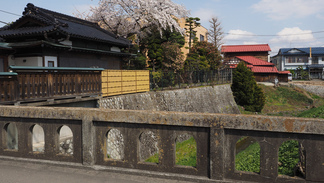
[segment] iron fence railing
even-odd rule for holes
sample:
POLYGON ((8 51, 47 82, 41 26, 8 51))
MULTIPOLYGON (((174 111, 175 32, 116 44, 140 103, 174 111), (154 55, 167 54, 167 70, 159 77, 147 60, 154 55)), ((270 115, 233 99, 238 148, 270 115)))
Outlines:
POLYGON ((169 71, 162 71, 150 72, 150 90, 176 89, 182 88, 193 87, 197 87, 207 85, 228 84, 232 83, 232 70, 228 68, 225 69, 211 70, 182 71, 177 72, 169 71))

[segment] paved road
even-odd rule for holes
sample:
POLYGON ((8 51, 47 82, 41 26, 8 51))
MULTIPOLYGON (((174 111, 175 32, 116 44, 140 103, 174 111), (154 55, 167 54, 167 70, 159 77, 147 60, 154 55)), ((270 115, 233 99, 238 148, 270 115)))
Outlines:
POLYGON ((167 182, 174 183, 184 183, 188 181, 178 181, 174 180, 157 178, 147 177, 117 173, 113 173, 102 170, 96 170, 84 168, 73 168, 64 166, 43 164, 37 164, 30 162, 14 161, 4 160, 0 160, 0 183, 144 183, 142 182, 149 183, 153 182, 156 183, 163 183, 167 182))

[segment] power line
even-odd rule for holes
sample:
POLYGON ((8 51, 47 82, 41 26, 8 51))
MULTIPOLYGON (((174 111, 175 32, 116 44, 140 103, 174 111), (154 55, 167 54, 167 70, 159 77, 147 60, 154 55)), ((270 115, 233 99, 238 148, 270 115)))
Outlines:
MULTIPOLYGON (((254 41, 258 41, 261 39, 252 39, 254 40, 248 39, 243 39, 245 38, 241 39, 228 39, 224 38, 225 41, 228 42, 234 42, 238 41, 243 42, 254 41)), ((311 40, 308 38, 302 38, 304 39, 300 39, 292 40, 295 42, 306 42, 311 40)), ((315 41, 320 39, 324 39, 324 37, 313 37, 315 38, 310 41, 315 41)), ((287 41, 286 39, 285 41, 287 41)))
POLYGON ((315 32, 305 33, 291 34, 277 35, 279 34, 275 35, 261 35, 249 34, 245 34, 229 33, 225 33, 223 34, 232 35, 246 36, 257 37, 274 37, 289 36, 300 35, 315 34, 320 33, 324 33, 324 31, 313 31, 315 32))
POLYGON ((20 15, 6 11, 2 10, 0 10, 0 12, 1 12, 13 15, 18 16, 22 16, 20 15))
POLYGON ((0 21, 0 23, 2 23, 8 25, 10 23, 5 23, 7 22, 0 21))

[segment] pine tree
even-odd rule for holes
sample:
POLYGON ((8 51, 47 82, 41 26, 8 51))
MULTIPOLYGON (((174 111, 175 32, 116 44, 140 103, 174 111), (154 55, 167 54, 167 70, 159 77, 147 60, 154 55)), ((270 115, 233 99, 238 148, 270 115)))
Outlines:
POLYGON ((265 103, 265 97, 261 87, 258 86, 253 75, 252 70, 248 69, 244 62, 240 62, 237 67, 233 73, 233 82, 231 88, 233 92, 234 98, 237 104, 243 106, 246 110, 254 112, 261 112, 262 109, 265 103))

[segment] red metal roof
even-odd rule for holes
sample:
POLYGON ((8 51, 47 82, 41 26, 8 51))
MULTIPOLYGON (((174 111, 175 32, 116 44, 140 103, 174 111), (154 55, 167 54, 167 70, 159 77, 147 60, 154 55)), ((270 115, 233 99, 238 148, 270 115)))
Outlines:
POLYGON ((236 56, 237 58, 246 62, 249 64, 253 65, 254 66, 272 66, 275 64, 268 62, 265 61, 252 56, 236 56))
POLYGON ((258 44, 256 45, 223 45, 221 48, 221 53, 238 52, 258 52, 271 51, 270 46, 267 44, 258 44))
MULTIPOLYGON (((238 64, 233 64, 229 66, 231 67, 230 68, 234 69, 235 68, 236 68, 238 64)), ((249 68, 253 68, 253 65, 246 65, 248 69, 249 68)))
POLYGON ((251 70, 253 71, 251 72, 258 73, 278 73, 278 71, 276 67, 268 67, 258 66, 254 66, 251 70))
POLYGON ((289 71, 279 71, 279 74, 289 74, 291 72, 289 71))

